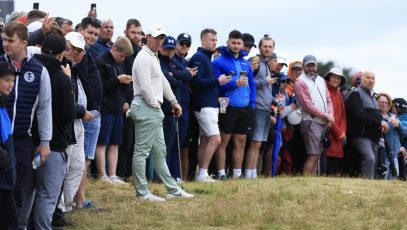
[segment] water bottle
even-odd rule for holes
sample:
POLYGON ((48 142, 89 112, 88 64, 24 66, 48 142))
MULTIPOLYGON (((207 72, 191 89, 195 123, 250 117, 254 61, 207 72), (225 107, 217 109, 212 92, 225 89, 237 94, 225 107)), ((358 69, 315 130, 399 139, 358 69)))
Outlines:
POLYGON ((34 157, 32 162, 32 166, 34 170, 40 167, 41 165, 41 157, 40 153, 36 153, 34 157))

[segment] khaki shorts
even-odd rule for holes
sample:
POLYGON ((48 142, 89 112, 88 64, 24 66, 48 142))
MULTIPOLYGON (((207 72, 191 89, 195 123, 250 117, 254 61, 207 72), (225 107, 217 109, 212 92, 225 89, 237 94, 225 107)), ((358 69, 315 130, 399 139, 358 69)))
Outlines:
POLYGON ((307 154, 318 154, 318 155, 322 153, 322 138, 321 138, 325 128, 325 126, 315 121, 310 120, 306 120, 301 122, 300 127, 300 132, 303 138, 307 154))
POLYGON ((194 114, 196 118, 199 125, 200 135, 208 136, 219 135, 220 133, 218 123, 219 108, 205 107, 199 111, 195 111, 194 114))

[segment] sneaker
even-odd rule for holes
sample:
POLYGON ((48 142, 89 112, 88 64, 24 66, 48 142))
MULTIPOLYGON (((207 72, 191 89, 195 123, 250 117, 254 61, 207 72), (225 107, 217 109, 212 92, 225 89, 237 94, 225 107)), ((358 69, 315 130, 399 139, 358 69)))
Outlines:
POLYGON ((149 192, 149 193, 143 196, 137 196, 138 199, 140 199, 153 202, 163 202, 167 201, 163 198, 156 196, 149 192))
POLYGON ((88 209, 92 211, 98 212, 102 212, 105 210, 102 208, 98 207, 90 202, 91 201, 85 200, 83 203, 82 207, 78 209, 88 209))
POLYGON ((106 175, 102 176, 99 178, 100 181, 108 183, 112 183, 112 182, 108 176, 106 175))
POLYGON ((213 178, 208 175, 202 177, 198 176, 196 179, 197 182, 209 183, 218 182, 218 181, 213 179, 213 178))
POLYGON ((111 183, 116 184, 128 184, 121 179, 121 178, 115 175, 112 176, 109 177, 109 178, 111 182, 111 183))
POLYGON ((167 195, 167 199, 182 198, 192 198, 195 196, 193 195, 188 193, 181 189, 182 190, 180 190, 176 193, 168 193, 167 195))

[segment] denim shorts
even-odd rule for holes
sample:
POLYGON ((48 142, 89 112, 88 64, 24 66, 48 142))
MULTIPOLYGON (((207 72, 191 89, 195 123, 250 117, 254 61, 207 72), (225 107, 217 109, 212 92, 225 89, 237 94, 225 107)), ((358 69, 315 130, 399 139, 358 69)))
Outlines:
POLYGON ((97 144, 102 145, 121 145, 122 143, 123 129, 123 119, 124 119, 122 115, 114 115, 107 113, 102 113, 101 116, 101 122, 100 131, 98 139, 97 144))
POLYGON ((100 130, 101 120, 100 116, 95 116, 94 120, 88 121, 82 121, 83 123, 84 128, 85 132, 84 142, 85 154, 86 159, 88 159, 93 160, 95 156, 95 151, 98 138, 100 130))
POLYGON ((269 132, 271 125, 271 119, 270 121, 271 112, 266 110, 255 109, 254 114, 254 119, 252 127, 250 131, 250 136, 252 141, 267 141, 269 132))

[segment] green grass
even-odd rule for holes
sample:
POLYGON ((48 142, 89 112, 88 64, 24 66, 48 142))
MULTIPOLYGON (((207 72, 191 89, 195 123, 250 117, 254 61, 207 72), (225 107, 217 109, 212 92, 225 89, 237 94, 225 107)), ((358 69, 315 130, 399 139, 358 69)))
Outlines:
MULTIPOLYGON (((68 219, 72 221, 76 226, 70 229, 407 229, 407 183, 399 181, 378 181, 359 179, 314 177, 288 177, 284 176, 270 179, 243 180, 220 182, 212 184, 192 183, 184 183, 184 190, 193 193, 196 197, 192 199, 167 201, 163 203, 154 203, 136 200, 134 186, 112 186, 97 181, 88 185, 88 198, 98 205, 106 209, 106 212, 94 213, 88 210, 81 210, 68 214, 68 219)), ((163 184, 150 184, 150 191, 165 198, 166 192, 163 184)))

